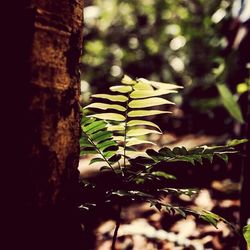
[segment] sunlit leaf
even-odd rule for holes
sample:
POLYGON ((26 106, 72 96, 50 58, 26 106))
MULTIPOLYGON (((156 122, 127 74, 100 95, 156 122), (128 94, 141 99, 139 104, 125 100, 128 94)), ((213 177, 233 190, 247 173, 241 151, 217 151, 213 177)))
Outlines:
POLYGON ((107 128, 108 131, 124 131, 125 130, 125 126, 123 125, 109 125, 107 128))
POLYGON ((125 111, 126 109, 126 108, 120 105, 114 104, 97 103, 96 103, 92 103, 88 105, 85 108, 85 109, 90 108, 94 108, 103 110, 112 109, 120 111, 125 111))
POLYGON ((110 87, 110 90, 114 92, 124 93, 128 93, 132 91, 132 87, 131 86, 127 86, 119 85, 118 86, 114 86, 110 87))
POLYGON ((154 90, 152 86, 151 85, 147 83, 140 82, 138 83, 133 86, 134 91, 135 90, 142 90, 153 91, 154 90))
POLYGON ((123 84, 133 85, 136 84, 136 81, 131 78, 127 75, 124 75, 124 76, 121 81, 123 84))
POLYGON ((143 144, 150 144, 154 145, 156 144, 150 141, 142 140, 141 140, 137 138, 131 138, 129 139, 128 139, 126 144, 127 146, 131 146, 143 144))
POLYGON ((165 90, 160 89, 158 90, 151 91, 147 90, 136 90, 130 93, 130 97, 134 99, 136 99, 152 97, 164 95, 172 93, 177 93, 177 91, 173 90, 165 90))
POLYGON ((130 126, 135 126, 144 125, 151 126, 156 128, 160 131, 161 131, 160 127, 154 123, 149 121, 143 120, 132 120, 127 123, 128 128, 130 126))
POLYGON ((126 96, 122 95, 118 95, 102 94, 95 94, 90 96, 92 97, 106 99, 110 101, 119 102, 125 102, 129 99, 126 96))
POLYGON ((241 144, 244 143, 248 142, 248 140, 246 139, 234 139, 230 141, 227 143, 227 146, 236 146, 241 144))
POLYGON ((161 114, 172 113, 169 111, 153 110, 135 110, 137 111, 132 111, 128 112, 128 117, 142 117, 161 114))
POLYGON ((126 153, 126 157, 127 156, 131 158, 141 157, 145 157, 148 155, 144 152, 134 151, 127 151, 126 153))
POLYGON ((151 85, 156 88, 170 90, 176 89, 180 89, 184 87, 173 84, 160 82, 152 81, 142 78, 140 78, 136 80, 143 83, 146 83, 151 85))
POLYGON ((243 234, 248 246, 250 246, 250 225, 247 225, 243 227, 243 234))
POLYGON ((140 128, 138 129, 132 129, 127 132, 127 136, 139 136, 148 134, 152 133, 157 134, 161 134, 161 132, 155 130, 140 128))
POLYGON ((152 107, 165 104, 174 104, 174 103, 162 98, 156 97, 152 98, 150 98, 137 100, 133 100, 127 105, 131 108, 141 108, 152 107))
POLYGON ((124 141, 124 136, 113 136, 113 139, 116 141, 124 141))
POLYGON ((93 117, 98 118, 104 120, 119 121, 124 121, 125 119, 125 117, 123 115, 114 113, 103 113, 101 114, 94 114, 89 116, 89 117, 93 117))

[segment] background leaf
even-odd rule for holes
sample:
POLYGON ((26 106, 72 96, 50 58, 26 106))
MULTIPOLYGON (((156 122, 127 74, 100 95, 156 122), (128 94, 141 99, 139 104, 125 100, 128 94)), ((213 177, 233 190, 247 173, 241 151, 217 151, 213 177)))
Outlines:
POLYGON ((222 102, 224 106, 228 111, 231 115, 231 116, 241 123, 243 123, 244 122, 242 113, 240 107, 236 101, 233 95, 230 90, 226 85, 227 84, 216 84, 217 88, 222 99, 222 102))
POLYGON ((250 246, 250 225, 247 225, 243 227, 243 235, 246 241, 248 246, 250 246))

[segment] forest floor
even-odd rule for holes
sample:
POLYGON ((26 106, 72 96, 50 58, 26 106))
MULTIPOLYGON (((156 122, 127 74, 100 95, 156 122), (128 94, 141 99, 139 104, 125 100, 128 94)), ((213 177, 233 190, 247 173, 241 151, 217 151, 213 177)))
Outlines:
MULTIPOLYGON (((239 236, 227 225, 222 222, 219 223, 217 228, 201 220, 197 220, 192 216, 188 216, 185 220, 179 215, 171 215, 163 211, 159 211, 145 203, 140 203, 126 206, 122 212, 122 220, 118 234, 116 249, 119 250, 209 250, 236 250, 239 243, 239 236)), ((168 196, 165 201, 182 206, 196 206, 216 213, 236 225, 239 221, 240 192, 239 175, 239 169, 235 169, 237 166, 231 162, 227 165, 218 162, 210 168, 196 174, 193 169, 187 176, 194 185, 201 190, 195 197, 190 198, 186 196, 174 197, 168 196)), ((190 148, 201 145, 218 144, 226 140, 225 136, 220 137, 187 135, 178 138, 173 135, 167 134, 155 139, 161 139, 163 142, 168 141, 167 147, 183 146, 190 148)), ((94 228, 94 232, 96 240, 95 250, 110 250, 115 224, 114 220, 105 218, 94 228)), ((80 166, 80 172, 84 172, 81 166, 86 165, 83 160, 80 166)))

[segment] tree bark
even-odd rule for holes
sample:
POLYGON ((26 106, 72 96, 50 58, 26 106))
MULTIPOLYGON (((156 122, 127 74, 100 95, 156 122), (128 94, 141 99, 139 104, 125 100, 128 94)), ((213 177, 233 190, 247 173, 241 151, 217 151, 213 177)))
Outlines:
POLYGON ((11 101, 15 111, 11 110, 5 132, 10 134, 7 152, 13 158, 8 157, 8 168, 13 170, 9 180, 8 208, 6 215, 9 221, 6 225, 6 235, 12 238, 4 249, 29 249, 83 249, 81 239, 81 227, 77 207, 78 180, 79 174, 77 169, 79 160, 79 152, 80 120, 79 103, 80 83, 79 60, 81 53, 82 42, 83 0, 77 0, 32 0, 23 2, 21 17, 24 18, 19 20, 22 24, 16 23, 15 29, 22 29, 21 37, 16 35, 14 52, 18 51, 18 57, 12 57, 12 65, 6 66, 13 69, 9 77, 12 81, 12 91, 8 88, 9 93, 13 93, 11 101), (15 65, 16 58, 19 65, 15 65), (18 78, 15 74, 19 74, 18 78))
MULTIPOLYGON (((245 130, 243 134, 248 141, 245 146, 243 152, 245 156, 242 161, 241 185, 241 196, 240 219, 240 223, 241 229, 249 223, 250 217, 250 206, 249 195, 250 169, 249 165, 250 159, 250 92, 248 92, 248 96, 246 96, 246 99, 245 104, 247 108, 246 107, 247 110, 245 119, 246 123, 245 130)), ((240 244, 240 249, 242 250, 246 250, 247 246, 245 241, 242 237, 240 244)))

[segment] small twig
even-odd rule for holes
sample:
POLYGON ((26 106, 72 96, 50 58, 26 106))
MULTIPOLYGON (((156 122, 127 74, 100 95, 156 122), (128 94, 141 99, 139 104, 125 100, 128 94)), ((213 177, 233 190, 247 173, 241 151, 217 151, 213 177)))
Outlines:
POLYGON ((116 225, 112 241, 111 250, 115 250, 115 246, 117 238, 118 232, 121 222, 121 215, 122 207, 123 206, 119 205, 117 213, 116 224, 116 225))

